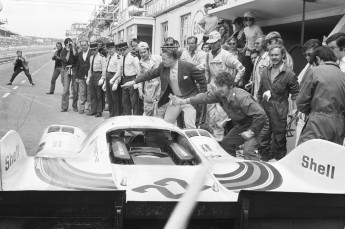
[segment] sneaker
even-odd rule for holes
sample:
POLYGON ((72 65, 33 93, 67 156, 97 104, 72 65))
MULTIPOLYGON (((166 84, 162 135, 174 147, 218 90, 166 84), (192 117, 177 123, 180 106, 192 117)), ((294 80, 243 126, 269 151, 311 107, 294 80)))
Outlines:
POLYGON ((61 109, 61 112, 67 112, 67 109, 61 109))
POLYGON ((12 82, 8 82, 10 83, 7 83, 7 85, 12 85, 12 82))

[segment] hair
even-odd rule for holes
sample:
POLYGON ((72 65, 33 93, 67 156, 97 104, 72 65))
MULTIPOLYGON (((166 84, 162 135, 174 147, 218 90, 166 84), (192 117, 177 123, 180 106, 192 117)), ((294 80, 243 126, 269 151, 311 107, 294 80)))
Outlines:
POLYGON ((209 47, 211 46, 207 43, 203 43, 201 49, 203 49, 205 45, 208 45, 209 47))
POLYGON ((234 79, 235 77, 228 72, 221 72, 216 76, 215 83, 215 84, 221 86, 225 85, 229 87, 234 85, 234 79))
POLYGON ((167 37, 165 40, 165 45, 168 40, 173 40, 174 43, 175 39, 172 37, 167 37))
POLYGON ((326 39, 326 43, 327 45, 332 42, 335 41, 340 37, 345 36, 345 33, 339 32, 340 33, 336 33, 332 35, 326 39))
POLYGON ((304 43, 302 47, 302 51, 305 52, 309 49, 313 48, 314 49, 323 45, 321 43, 318 39, 310 39, 308 40, 304 43))
POLYGON ((86 39, 82 39, 78 42, 81 44, 83 42, 87 42, 85 43, 89 44, 89 41, 86 39))
POLYGON ((253 50, 251 51, 250 52, 250 56, 253 54, 258 54, 259 56, 259 52, 255 51, 257 50, 253 50))
POLYGON ((273 44, 272 46, 271 44, 268 48, 269 54, 273 49, 277 48, 280 49, 281 53, 281 54, 284 58, 286 55, 286 51, 284 47, 285 46, 283 46, 279 44, 273 44))
POLYGON ((101 43, 102 47, 104 44, 103 40, 99 39, 98 38, 95 42, 98 44, 99 43, 101 43))
POLYGON ((212 7, 213 10, 215 8, 215 4, 208 3, 204 5, 204 8, 207 8, 212 7))
POLYGON ((224 34, 226 34, 228 32, 227 27, 223 24, 222 24, 218 26, 218 33, 220 28, 224 28, 224 34))
POLYGON ((180 45, 178 41, 176 40, 174 40, 174 44, 175 46, 179 46, 180 45))
POLYGON ((21 53, 23 52, 21 50, 17 50, 16 54, 17 53, 18 55, 19 51, 21 53))
POLYGON ((313 52, 310 57, 309 63, 312 64, 317 63, 317 58, 315 57, 319 57, 321 60, 325 61, 329 61, 336 62, 337 60, 337 59, 333 51, 328 47, 324 46, 319 46, 321 47, 316 48, 313 52))
POLYGON ((175 60, 177 60, 179 57, 179 51, 174 49, 168 48, 167 49, 163 49, 162 52, 163 53, 167 54, 167 56, 174 59, 175 60))
POLYGON ((66 38, 64 41, 65 46, 66 45, 70 42, 72 42, 72 39, 70 38, 66 38))
POLYGON ((236 42, 238 45, 238 39, 235 37, 231 37, 228 41, 229 44, 231 40, 232 42, 232 40, 236 42))
POLYGON ((233 24, 238 24, 244 26, 243 22, 243 18, 241 17, 237 17, 233 22, 233 24))
POLYGON ((198 42, 198 38, 195 36, 189 36, 187 39, 187 41, 192 39, 195 40, 196 45, 198 42))
POLYGON ((133 41, 134 42, 135 42, 139 44, 140 43, 139 39, 135 38, 133 38, 130 42, 131 46, 133 41))
POLYGON ((343 51, 345 48, 345 36, 340 36, 342 37, 339 37, 336 41, 337 46, 339 47, 340 51, 343 51))

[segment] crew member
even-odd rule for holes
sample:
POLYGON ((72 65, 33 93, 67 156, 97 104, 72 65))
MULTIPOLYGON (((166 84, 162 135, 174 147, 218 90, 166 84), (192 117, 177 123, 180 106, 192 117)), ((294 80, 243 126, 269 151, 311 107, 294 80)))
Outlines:
POLYGON ((98 48, 96 44, 92 44, 91 43, 90 48, 92 50, 92 54, 93 54, 90 59, 90 68, 88 73, 88 77, 86 81, 86 83, 88 86, 88 93, 90 93, 91 111, 86 115, 95 115, 95 117, 102 117, 102 86, 105 80, 106 76, 106 58, 101 54, 102 48, 98 48))
POLYGON ((22 55, 22 51, 18 50, 16 54, 17 54, 17 57, 14 63, 14 72, 11 78, 9 83, 6 85, 12 85, 12 83, 16 77, 20 72, 24 71, 24 72, 28 79, 31 85, 35 85, 32 80, 31 76, 29 72, 29 70, 27 58, 24 58, 26 57, 22 55))
MULTIPOLYGON (((52 58, 53 61, 55 61, 54 69, 51 81, 51 85, 50 90, 48 93, 45 94, 54 94, 56 82, 57 78, 58 78, 62 71, 62 64, 60 59, 60 55, 62 50, 62 44, 61 42, 57 42, 56 45, 56 50, 53 57, 52 58)), ((63 82, 62 78, 61 76, 61 81, 63 85, 63 82)))
POLYGON ((215 79, 215 83, 218 87, 218 89, 204 93, 179 101, 181 105, 187 104, 191 104, 193 105, 202 103, 203 104, 216 103, 220 104, 226 113, 234 123, 234 126, 221 142, 222 147, 232 156, 236 157, 236 148, 240 145, 244 144, 243 151, 244 155, 244 159, 260 161, 258 154, 254 152, 268 128, 268 124, 267 117, 264 111, 261 107, 249 93, 242 89, 234 87, 234 76, 227 72, 220 72, 215 79))
POLYGON ((344 118, 345 110, 345 76, 340 69, 336 62, 337 58, 330 48, 326 47, 318 47, 311 53, 309 64, 315 65, 307 71, 307 72, 301 83, 301 88, 300 93, 297 98, 297 102, 298 110, 308 116, 306 122, 299 138, 298 145, 306 141, 313 139, 323 139, 342 145, 344 140, 345 130, 345 122, 344 118))
POLYGON ((188 98, 199 93, 196 83, 199 84, 201 93, 206 91, 206 79, 202 72, 195 67, 194 65, 184 61, 178 60, 178 51, 173 49, 164 49, 162 55, 162 62, 158 68, 149 71, 141 75, 135 79, 124 84, 123 87, 126 88, 133 86, 135 84, 150 80, 159 77, 161 81, 161 95, 158 104, 158 108, 168 103, 164 118, 168 122, 174 124, 178 116, 183 109, 184 113, 184 120, 186 128, 195 128, 196 111, 194 107, 189 104, 181 105, 173 103, 173 100, 168 100, 175 97, 188 98))
POLYGON ((289 105, 288 98, 291 93, 292 106, 296 111, 296 106, 295 101, 299 91, 299 85, 295 73, 285 64, 283 60, 285 56, 285 47, 275 44, 269 47, 270 65, 268 68, 264 68, 262 77, 257 95, 257 100, 263 107, 270 121, 270 127, 267 138, 271 140, 270 146, 266 147, 266 150, 262 152, 262 160, 266 161, 274 158, 279 160, 285 156, 287 151, 286 146, 286 134, 287 118, 289 105))

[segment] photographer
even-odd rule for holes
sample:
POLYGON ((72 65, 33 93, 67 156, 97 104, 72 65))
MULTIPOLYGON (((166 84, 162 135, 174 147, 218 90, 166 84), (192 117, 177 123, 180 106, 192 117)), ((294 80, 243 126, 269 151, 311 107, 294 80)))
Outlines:
MULTIPOLYGON (((62 44, 61 42, 57 42, 56 45, 56 50, 53 57, 52 58, 53 61, 55 61, 55 64, 53 73, 51 81, 51 85, 50 90, 48 93, 45 94, 54 94, 56 82, 57 78, 58 78, 62 71, 62 65, 60 56, 61 54, 62 48, 62 44)), ((61 78, 62 83, 63 85, 63 78, 61 78)))
POLYGON ((33 85, 35 85, 32 80, 31 76, 29 72, 28 62, 26 58, 23 56, 22 55, 22 51, 18 50, 16 54, 17 54, 17 57, 14 63, 14 73, 13 73, 9 83, 6 85, 12 85, 12 83, 16 77, 20 72, 24 71, 25 74, 29 80, 29 82, 33 85))
MULTIPOLYGON (((76 76, 76 72, 75 70, 78 56, 77 55, 77 48, 70 38, 66 38, 64 42, 65 47, 64 48, 61 52, 60 56, 62 64, 62 70, 61 74, 63 82, 63 91, 61 105, 61 112, 65 112, 68 110, 69 102, 69 96, 70 92, 69 90, 71 82, 76 76)), ((72 107, 75 112, 77 112, 77 99, 78 94, 76 91, 74 94, 72 107)), ((71 89, 76 90, 76 87, 71 89)))

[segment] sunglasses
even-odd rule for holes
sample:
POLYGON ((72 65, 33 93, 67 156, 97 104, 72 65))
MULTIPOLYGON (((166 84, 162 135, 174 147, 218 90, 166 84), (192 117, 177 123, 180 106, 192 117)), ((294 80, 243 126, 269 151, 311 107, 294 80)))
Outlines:
POLYGON ((230 45, 235 45, 237 44, 232 42, 230 43, 228 44, 230 45))
POLYGON ((246 17, 244 17, 244 21, 254 21, 254 18, 246 17))

